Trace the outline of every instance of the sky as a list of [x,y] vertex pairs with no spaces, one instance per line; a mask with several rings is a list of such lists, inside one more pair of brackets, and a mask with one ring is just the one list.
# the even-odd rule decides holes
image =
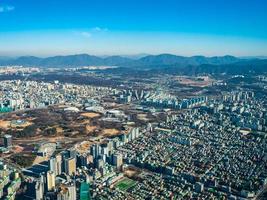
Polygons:
[[20,56],[25,55],[44,56],[75,54],[86,53],[94,55],[127,55],[143,53],[152,54],[169,53],[187,56],[197,55],[214,56],[226,55],[245,56],[267,56],[267,0],[0,0],[0,56]]

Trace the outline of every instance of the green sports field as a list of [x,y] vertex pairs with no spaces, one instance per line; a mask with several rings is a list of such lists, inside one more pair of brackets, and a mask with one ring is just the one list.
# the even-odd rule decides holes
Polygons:
[[116,183],[115,187],[122,191],[125,191],[134,186],[136,183],[135,181],[128,178],[124,178],[121,180],[117,183]]

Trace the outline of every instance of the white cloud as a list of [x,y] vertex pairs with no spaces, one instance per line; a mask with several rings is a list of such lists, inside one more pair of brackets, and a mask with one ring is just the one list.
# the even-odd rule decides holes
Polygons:
[[93,27],[95,28],[86,29],[88,30],[73,31],[74,34],[78,36],[81,36],[85,38],[90,38],[95,35],[107,32],[108,30],[107,28]]
[[80,33],[83,37],[89,38],[93,35],[89,32],[84,31]]
[[15,8],[14,6],[4,5],[5,6],[0,6],[0,13],[13,11]]
[[93,30],[91,31],[100,32],[105,32],[109,30],[107,28],[95,27],[91,29]]

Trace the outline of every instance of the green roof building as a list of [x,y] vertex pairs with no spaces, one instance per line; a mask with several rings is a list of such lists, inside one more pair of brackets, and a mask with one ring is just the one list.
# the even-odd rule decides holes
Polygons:
[[2,113],[11,112],[12,110],[12,108],[6,107],[1,107],[0,109],[0,113]]
[[80,190],[80,200],[91,200],[90,192],[89,189],[90,189],[89,184],[85,183],[81,183]]

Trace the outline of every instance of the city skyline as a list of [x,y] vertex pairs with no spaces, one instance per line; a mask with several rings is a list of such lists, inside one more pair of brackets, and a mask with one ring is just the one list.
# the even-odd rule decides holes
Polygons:
[[125,200],[188,199],[207,200],[267,200],[267,7],[267,1],[261,0],[86,0],[0,0],[0,200]]
[[58,0],[52,1],[39,2],[28,0],[22,2],[17,0],[3,0],[0,4],[0,47],[1,45],[0,56],[21,56],[25,55],[46,56],[75,54],[86,53],[94,55],[121,55],[145,53],[152,54],[170,53],[178,55],[189,56],[197,55],[212,56],[232,55],[237,56],[266,56],[267,48],[267,30],[266,13],[267,3],[262,0],[253,1],[223,1],[217,0],[212,2],[208,1],[175,1],[171,0],[154,2],[152,5],[149,1],[123,1],[119,0],[111,1],[76,1],[70,0],[62,2]]

